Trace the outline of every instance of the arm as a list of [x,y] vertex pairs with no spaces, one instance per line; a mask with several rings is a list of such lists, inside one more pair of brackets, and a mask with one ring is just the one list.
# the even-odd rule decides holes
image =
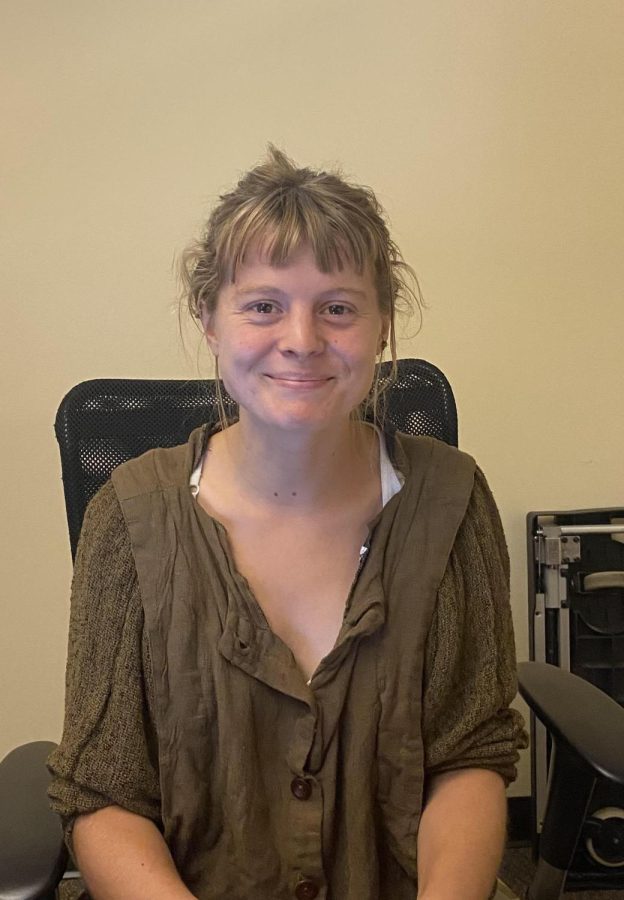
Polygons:
[[93,900],[192,900],[193,896],[180,879],[166,844],[154,822],[116,806],[110,806],[89,814],[79,816],[74,825],[73,844],[77,863]]
[[492,891],[504,847],[506,824],[506,806],[504,782],[497,773],[483,769],[466,769],[445,773],[433,778],[421,820],[418,838],[418,868],[419,900],[486,900]]
[[508,707],[516,692],[516,662],[509,600],[507,551],[498,513],[482,473],[477,470],[472,497],[439,588],[437,604],[427,642],[423,707],[423,734],[425,746],[426,794],[418,841],[419,896],[424,900],[446,900],[451,898],[485,900],[493,886],[504,839],[506,814],[504,788],[514,778],[519,749],[528,745],[520,714]]
[[[76,826],[87,869],[96,864],[101,848],[104,865],[110,864],[113,840],[112,818],[135,823],[140,848],[146,834],[156,835],[160,845],[160,800],[157,741],[151,709],[153,692],[149,647],[144,628],[142,603],[127,529],[112,485],[108,482],[90,503],[84,521],[73,576],[66,682],[65,717],[62,741],[47,760],[53,777],[48,792],[53,809],[62,817],[68,849],[75,853],[72,829]],[[115,838],[113,873],[121,860],[122,842]]]

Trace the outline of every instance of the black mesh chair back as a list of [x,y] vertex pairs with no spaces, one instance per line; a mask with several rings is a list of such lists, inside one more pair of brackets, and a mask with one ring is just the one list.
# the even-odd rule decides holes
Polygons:
[[[72,555],[74,557],[86,506],[97,491],[108,479],[116,466],[155,447],[170,447],[186,442],[191,431],[201,424],[219,419],[215,381],[94,379],[77,385],[63,399],[56,417],[55,430],[60,449],[64,489]],[[452,390],[443,373],[430,363],[419,359],[399,360],[398,377],[384,394],[381,409],[385,426],[410,434],[428,435],[457,446],[457,414]],[[224,394],[226,413],[236,415],[236,404]],[[380,375],[383,380],[390,370],[390,363],[382,363]]]

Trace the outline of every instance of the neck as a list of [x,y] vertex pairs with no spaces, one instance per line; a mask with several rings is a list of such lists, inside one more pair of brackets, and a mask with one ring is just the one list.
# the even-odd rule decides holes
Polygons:
[[323,430],[311,432],[277,432],[269,428],[258,427],[242,413],[240,421],[226,430],[222,436],[232,467],[231,475],[248,496],[259,502],[302,509],[306,507],[325,502],[348,489],[350,484],[357,484],[366,466],[373,468],[377,461],[376,446],[377,440],[373,429],[363,423],[346,421],[338,428],[335,424]]

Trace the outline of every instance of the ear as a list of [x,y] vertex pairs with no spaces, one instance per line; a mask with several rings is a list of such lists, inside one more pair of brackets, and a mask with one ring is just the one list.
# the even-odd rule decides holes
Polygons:
[[390,329],[390,321],[389,317],[384,316],[382,320],[382,326],[380,332],[377,348],[377,353],[381,354],[385,348],[386,348]]
[[215,329],[215,312],[209,313],[203,307],[200,318],[205,338],[211,351],[216,358],[218,355],[218,341]]

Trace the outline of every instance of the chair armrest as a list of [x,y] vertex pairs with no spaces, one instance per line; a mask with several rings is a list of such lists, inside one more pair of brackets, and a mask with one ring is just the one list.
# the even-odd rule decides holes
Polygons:
[[556,742],[563,742],[594,770],[605,777],[624,785],[624,709],[605,693],[587,681],[554,665],[534,662],[523,662],[518,665],[519,687],[521,695],[550,732]]
[[39,741],[20,746],[8,754],[0,764],[0,900],[31,900],[52,895],[64,872],[68,855],[64,843],[60,818],[50,809],[46,792],[51,777],[44,763],[55,745],[49,742]]

